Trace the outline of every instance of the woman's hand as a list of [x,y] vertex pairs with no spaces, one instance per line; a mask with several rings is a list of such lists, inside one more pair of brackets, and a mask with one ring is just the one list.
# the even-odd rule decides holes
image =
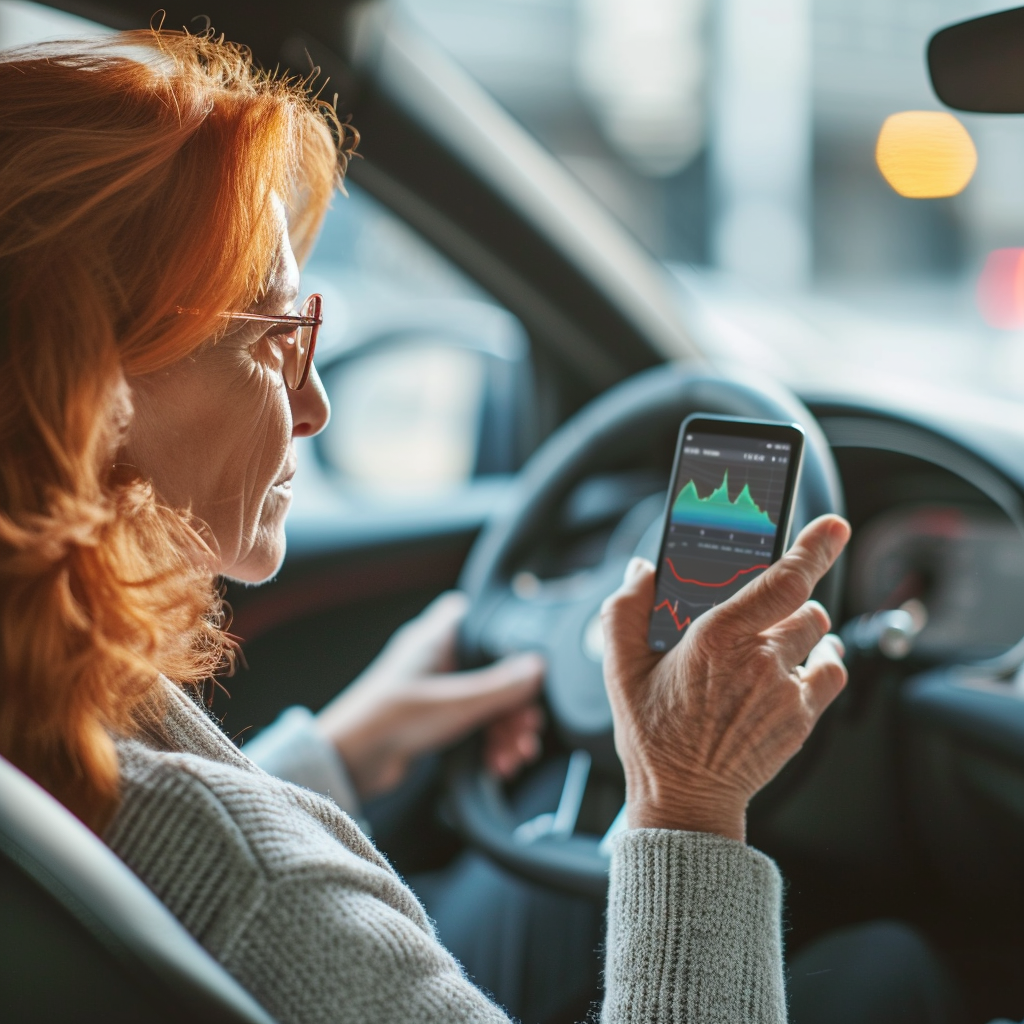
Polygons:
[[506,778],[538,755],[540,748],[539,733],[544,721],[535,700],[542,682],[545,664],[538,654],[526,654],[510,657],[477,671],[454,672],[457,629],[467,609],[466,596],[453,592],[440,596],[419,616],[398,630],[368,669],[318,714],[317,725],[339,752],[362,799],[387,792],[401,781],[414,757],[442,748],[488,723],[484,763],[497,774]]
[[800,748],[822,713],[846,684],[842,645],[836,636],[826,636],[831,621],[821,604],[808,600],[815,584],[835,561],[851,534],[847,522],[831,514],[815,520],[804,529],[789,552],[743,590],[696,620],[676,647],[664,656],[650,652],[647,640],[655,583],[654,567],[642,558],[631,561],[622,587],[606,601],[602,614],[606,641],[605,676],[613,713],[616,745],[627,779],[627,813],[630,826],[711,832],[742,841],[748,802]]

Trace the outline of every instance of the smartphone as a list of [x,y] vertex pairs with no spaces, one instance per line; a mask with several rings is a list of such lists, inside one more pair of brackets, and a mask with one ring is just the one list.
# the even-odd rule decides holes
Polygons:
[[687,418],[681,426],[669,491],[657,567],[655,598],[650,620],[649,647],[658,653],[674,648],[695,618],[732,596],[781,557],[788,543],[792,506],[798,484],[804,445],[804,432],[794,423],[761,421],[696,413]]

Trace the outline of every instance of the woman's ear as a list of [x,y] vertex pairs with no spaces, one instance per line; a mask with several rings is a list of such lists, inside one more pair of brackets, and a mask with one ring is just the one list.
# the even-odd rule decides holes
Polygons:
[[120,456],[126,442],[129,428],[134,415],[134,405],[132,391],[122,370],[119,368],[108,386],[108,392],[103,401],[101,407],[107,410],[107,415],[98,419],[100,431],[96,441],[96,462],[97,474],[101,480],[106,478],[111,467],[121,461]]

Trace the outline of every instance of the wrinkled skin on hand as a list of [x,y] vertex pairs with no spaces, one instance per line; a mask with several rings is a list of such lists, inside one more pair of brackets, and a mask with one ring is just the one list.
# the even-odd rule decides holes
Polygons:
[[663,655],[650,651],[646,638],[655,589],[655,568],[642,558],[631,561],[622,587],[606,601],[602,612],[605,637],[605,678],[614,717],[615,742],[627,779],[627,814],[630,826],[710,832],[743,841],[747,804],[802,746],[822,713],[843,688],[847,677],[840,640],[829,634],[830,620],[823,606],[809,599],[813,588],[839,555],[851,535],[848,523],[833,514],[816,519],[803,530],[790,550],[774,565],[736,595],[697,619],[674,649]]

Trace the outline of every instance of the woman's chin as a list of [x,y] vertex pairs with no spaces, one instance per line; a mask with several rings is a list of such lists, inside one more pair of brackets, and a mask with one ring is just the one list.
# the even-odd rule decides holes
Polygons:
[[268,529],[262,522],[250,549],[232,564],[222,568],[221,574],[230,580],[250,584],[258,584],[269,581],[279,572],[286,553],[286,540],[282,517],[280,524]]

